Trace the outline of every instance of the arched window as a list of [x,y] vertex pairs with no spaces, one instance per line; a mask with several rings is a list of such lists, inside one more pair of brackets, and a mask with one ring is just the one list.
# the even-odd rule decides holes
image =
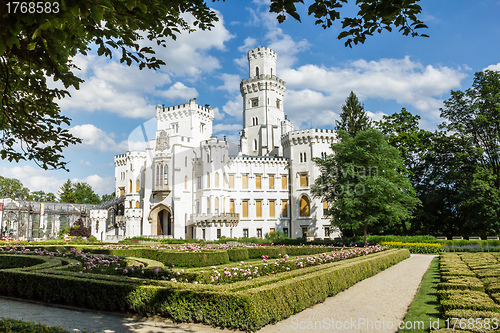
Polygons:
[[304,162],[307,162],[306,154],[304,151]]
[[184,189],[187,189],[188,178],[189,177],[185,176],[184,181]]
[[310,216],[310,201],[308,197],[304,195],[300,198],[300,216],[302,217],[306,217]]
[[217,171],[215,174],[215,180],[214,185],[215,187],[219,187],[219,174]]
[[129,180],[129,193],[132,193],[132,180]]
[[258,117],[255,117],[255,125],[258,125],[259,124]]
[[159,185],[160,183],[160,166],[161,165],[157,164],[156,169],[156,185]]
[[130,201],[129,204],[129,208],[132,208],[132,201]]
[[256,67],[255,70],[256,76],[259,76],[259,67]]
[[136,208],[140,208],[140,202],[138,201],[136,201],[136,205],[135,206]]
[[258,147],[257,139],[254,139],[254,149],[255,151],[259,148]]
[[188,158],[186,155],[185,160],[185,167],[189,166],[188,165]]
[[210,176],[208,172],[207,171],[206,177],[207,183],[206,181],[207,187],[208,189],[210,186]]
[[325,198],[324,200],[323,198],[323,215],[326,215],[328,211],[328,203]]
[[166,165],[164,165],[164,169],[163,176],[164,177],[163,182],[164,185],[168,185],[168,166]]
[[217,196],[215,199],[215,203],[214,210],[215,214],[218,214],[219,210],[219,199]]
[[136,192],[139,193],[140,191],[140,180],[136,180]]
[[273,74],[273,69],[271,67],[270,71],[272,77]]
[[303,160],[303,155],[304,154],[300,153],[300,161],[302,164]]

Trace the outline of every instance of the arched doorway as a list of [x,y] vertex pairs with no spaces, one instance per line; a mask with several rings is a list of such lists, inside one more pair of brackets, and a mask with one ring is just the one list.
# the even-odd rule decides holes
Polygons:
[[171,208],[162,204],[159,204],[150,211],[149,219],[151,222],[151,235],[161,235],[174,236],[173,227],[173,220]]

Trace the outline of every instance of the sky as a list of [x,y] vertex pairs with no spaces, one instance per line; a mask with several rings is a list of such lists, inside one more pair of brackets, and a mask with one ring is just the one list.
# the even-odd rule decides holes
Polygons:
[[32,191],[57,192],[66,179],[88,182],[99,195],[114,192],[114,156],[135,148],[129,138],[142,123],[154,124],[155,105],[171,106],[186,103],[194,97],[201,106],[207,104],[215,108],[214,135],[221,139],[225,134],[230,142],[238,143],[242,122],[242,99],[239,89],[240,80],[248,77],[247,51],[263,45],[277,52],[277,76],[287,82],[283,108],[296,129],[315,128],[334,129],[342,105],[351,91],[356,94],[372,119],[377,120],[406,108],[410,112],[421,117],[420,127],[432,131],[442,122],[439,109],[449,97],[451,90],[465,90],[471,87],[475,72],[487,69],[500,70],[500,1],[421,0],[423,11],[420,18],[429,27],[423,31],[431,37],[407,37],[395,32],[387,32],[369,37],[366,42],[349,48],[337,36],[342,26],[338,23],[326,30],[314,24],[314,19],[307,15],[307,5],[297,4],[302,23],[288,17],[283,24],[277,23],[276,14],[269,13],[269,2],[265,0],[244,1],[228,0],[207,3],[217,12],[220,19],[212,30],[181,34],[175,41],[169,41],[166,48],[155,47],[157,56],[167,63],[156,71],[120,64],[119,57],[105,58],[91,52],[88,56],[77,56],[74,61],[80,69],[76,74],[85,80],[78,91],[70,90],[71,96],[59,102],[63,114],[72,119],[69,131],[83,140],[82,144],[67,148],[64,153],[70,171],[41,169],[33,162],[10,163],[0,159],[0,176],[18,179]]

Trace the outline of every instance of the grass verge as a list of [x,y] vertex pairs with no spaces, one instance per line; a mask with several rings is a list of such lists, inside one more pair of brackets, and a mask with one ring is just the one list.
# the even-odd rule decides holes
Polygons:
[[440,281],[439,262],[439,256],[433,259],[429,268],[424,275],[419,288],[418,292],[410,306],[403,323],[408,328],[399,329],[398,333],[412,333],[429,332],[432,324],[433,329],[444,327],[445,323],[441,316],[440,305],[437,294],[437,286]]

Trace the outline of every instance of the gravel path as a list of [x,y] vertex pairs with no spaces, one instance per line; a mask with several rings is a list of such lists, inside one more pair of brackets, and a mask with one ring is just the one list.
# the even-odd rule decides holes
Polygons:
[[[428,255],[414,255],[405,260],[370,278],[363,280],[345,291],[274,325],[269,325],[258,331],[263,333],[272,332],[361,332],[397,332],[397,329],[417,291],[423,275],[428,268],[433,257]],[[49,326],[60,326],[73,332],[118,333],[128,333],[187,332],[191,333],[200,332],[232,332],[198,324],[175,324],[170,321],[160,318],[147,318],[126,316],[78,309],[46,306],[41,303],[33,303],[4,298],[0,297],[0,316],[34,322],[40,322]]]

